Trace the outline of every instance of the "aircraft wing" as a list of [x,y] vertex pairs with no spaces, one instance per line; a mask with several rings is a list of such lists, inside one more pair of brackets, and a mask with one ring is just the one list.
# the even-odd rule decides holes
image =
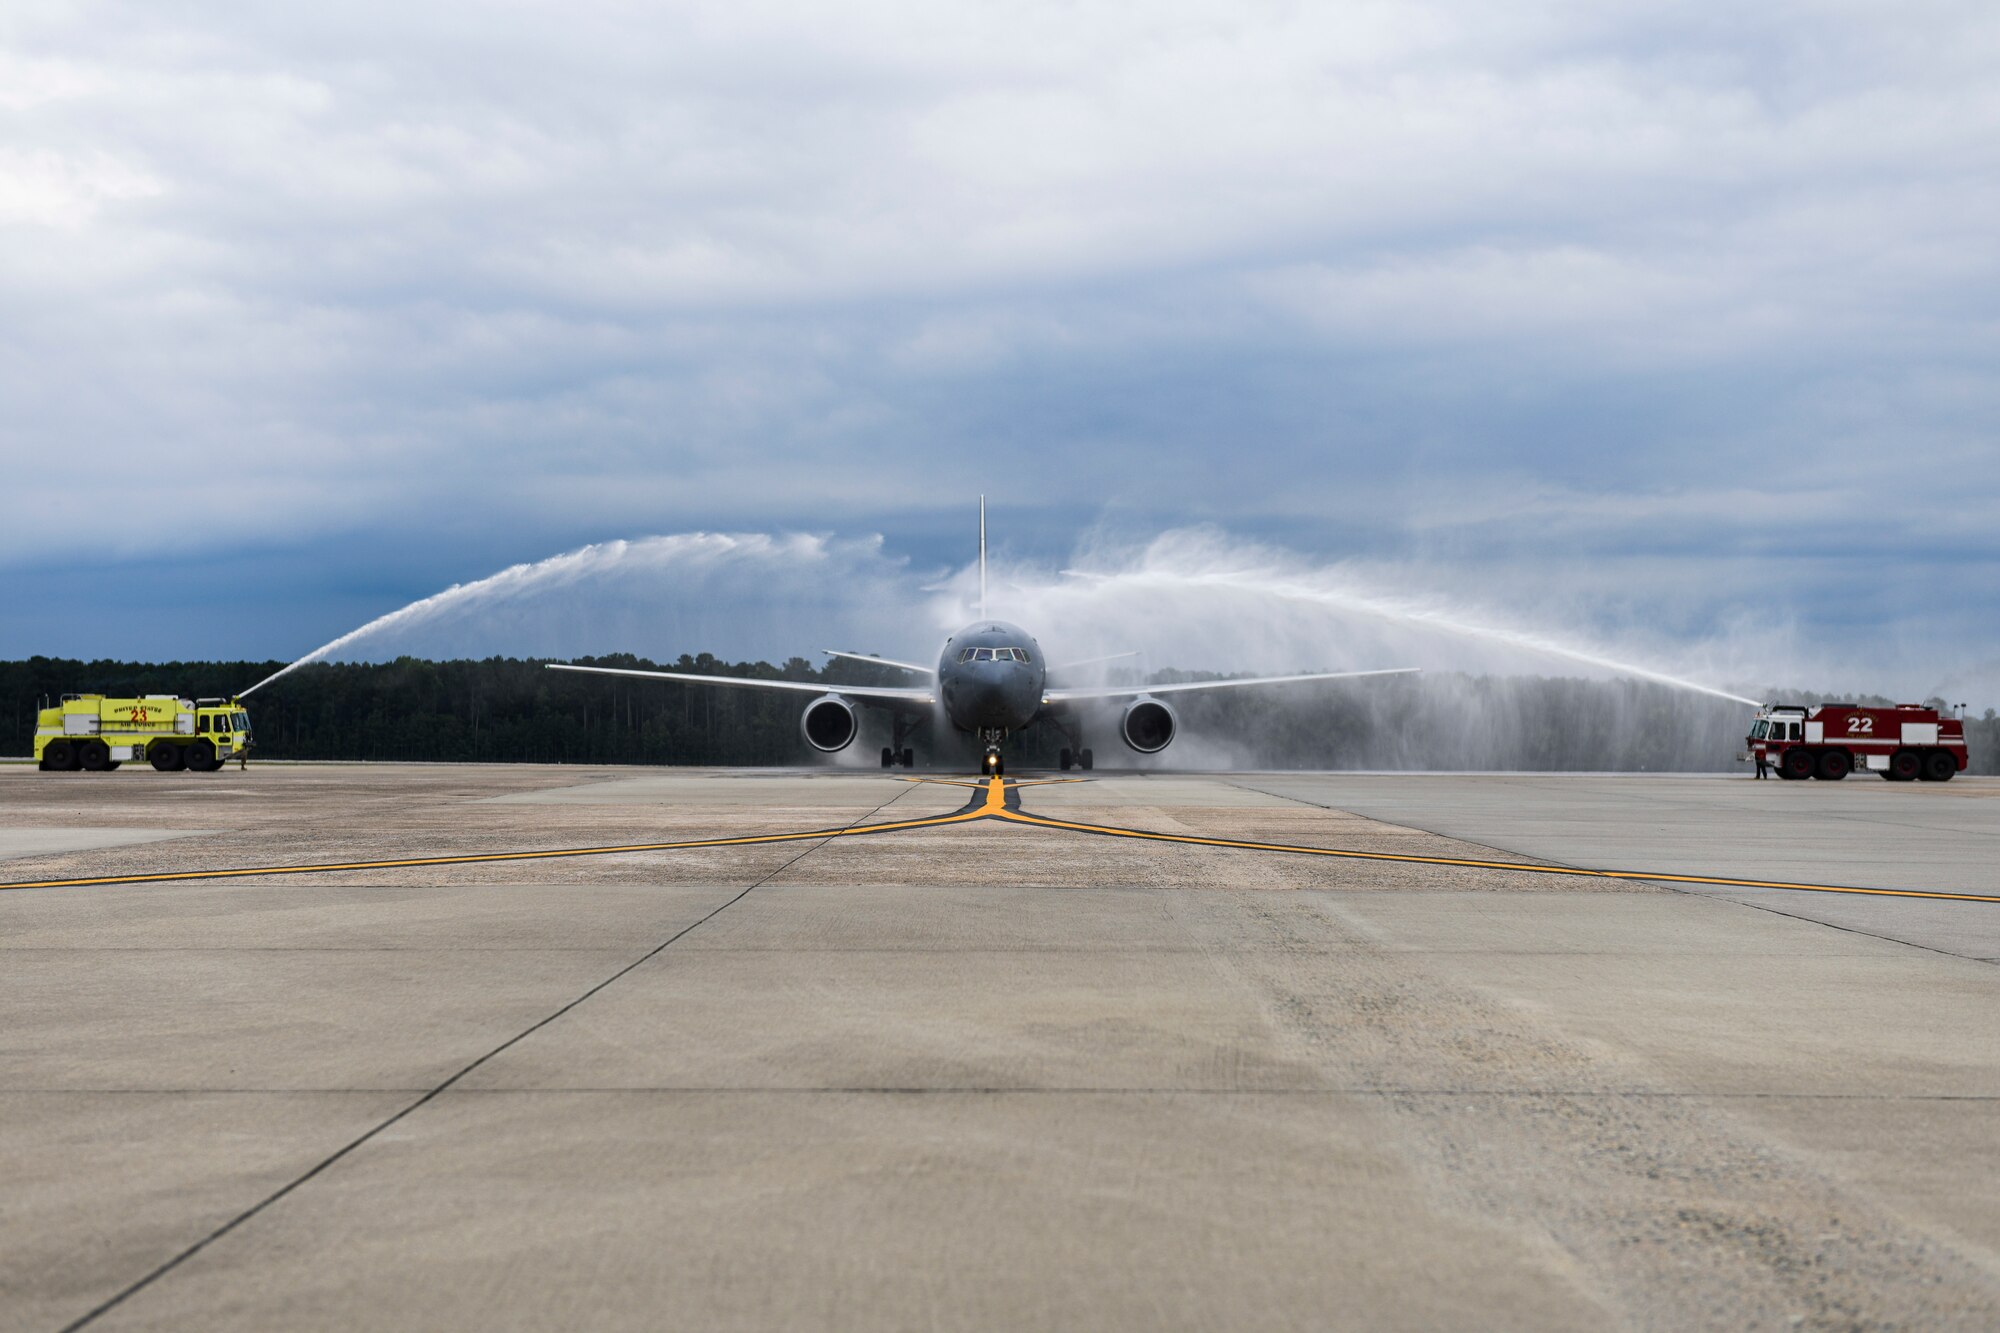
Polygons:
[[1237,688],[1274,686],[1319,681],[1352,679],[1417,673],[1420,667],[1347,672],[1319,673],[1140,686],[1067,689],[1055,688],[1044,691],[1044,706],[1058,706],[1076,702]]
[[769,689],[817,695],[838,694],[858,701],[909,711],[928,709],[934,701],[934,691],[929,688],[904,688],[861,686],[836,686],[819,683],[598,667],[550,663],[549,669],[601,675],[655,679],[682,683]]

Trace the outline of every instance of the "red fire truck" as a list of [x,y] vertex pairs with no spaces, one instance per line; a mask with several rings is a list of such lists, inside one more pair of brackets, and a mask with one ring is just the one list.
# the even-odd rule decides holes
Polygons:
[[1783,779],[1841,780],[1853,771],[1872,771],[1891,781],[1947,781],[1969,764],[1962,720],[1941,716],[1937,710],[1917,705],[1874,707],[1839,704],[1805,706],[1770,704],[1760,710],[1747,738],[1742,761],[1755,761],[1760,754]]

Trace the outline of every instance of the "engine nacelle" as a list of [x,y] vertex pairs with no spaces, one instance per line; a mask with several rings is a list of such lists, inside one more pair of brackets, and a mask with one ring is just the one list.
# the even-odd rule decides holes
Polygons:
[[1178,729],[1177,715],[1167,703],[1155,698],[1143,696],[1126,706],[1121,717],[1120,731],[1127,746],[1140,753],[1152,754],[1163,750],[1173,741]]
[[827,753],[839,752],[852,743],[859,731],[859,718],[855,706],[842,696],[829,693],[808,704],[802,715],[801,726],[805,740],[816,750]]

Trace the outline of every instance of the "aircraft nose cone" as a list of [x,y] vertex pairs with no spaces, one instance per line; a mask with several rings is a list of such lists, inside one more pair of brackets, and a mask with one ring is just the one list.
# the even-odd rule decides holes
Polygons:
[[998,682],[988,678],[983,678],[974,682],[970,691],[971,701],[976,708],[983,712],[990,712],[1001,696],[1001,688]]

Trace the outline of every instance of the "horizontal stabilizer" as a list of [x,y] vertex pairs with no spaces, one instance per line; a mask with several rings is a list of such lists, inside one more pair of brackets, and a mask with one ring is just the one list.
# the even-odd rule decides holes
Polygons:
[[935,695],[931,689],[832,685],[821,683],[613,668],[549,663],[548,669],[591,674],[652,679],[689,684],[765,689],[819,695],[834,693],[864,701],[890,704],[930,706]]
[[1047,690],[1044,695],[1044,705],[1057,705],[1085,700],[1109,699],[1226,689],[1279,686],[1320,681],[1343,680],[1418,673],[1422,668],[1397,668],[1347,672],[1318,673],[1142,686]]
[[1085,667],[1139,656],[1137,649],[1129,651],[1052,665],[1049,669],[1051,674],[1069,671]]
[[850,660],[895,668],[917,674],[928,676],[935,676],[935,669],[873,655],[867,655],[836,650],[820,650],[826,655],[830,657]]

